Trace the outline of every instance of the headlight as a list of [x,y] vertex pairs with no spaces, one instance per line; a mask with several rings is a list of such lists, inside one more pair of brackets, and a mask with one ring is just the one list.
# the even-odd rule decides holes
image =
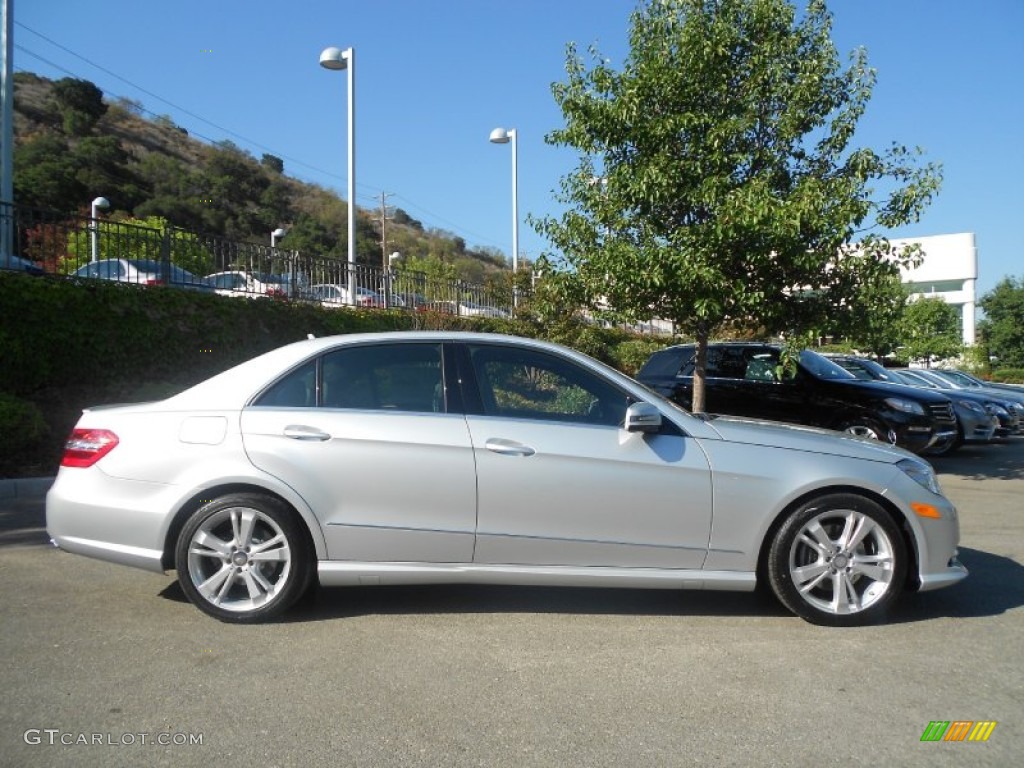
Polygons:
[[907,458],[900,461],[896,466],[908,476],[920,485],[937,495],[942,495],[935,473],[929,464],[916,460]]
[[978,403],[974,401],[964,400],[958,400],[957,403],[961,407],[974,412],[981,413],[985,413],[985,409]]
[[924,415],[925,411],[923,407],[920,403],[900,398],[887,398],[883,401],[891,408],[906,413],[918,415]]
[[997,404],[992,404],[992,412],[999,417],[1003,419],[1007,419],[1011,418],[1009,412],[1003,407]]

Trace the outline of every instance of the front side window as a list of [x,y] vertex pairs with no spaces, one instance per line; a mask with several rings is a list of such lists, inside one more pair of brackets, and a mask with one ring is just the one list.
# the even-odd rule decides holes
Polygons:
[[445,411],[445,404],[441,348],[440,344],[386,344],[358,346],[339,349],[324,355],[322,362],[322,386],[321,403],[324,407],[438,413]]
[[571,361],[539,351],[500,346],[470,346],[470,354],[478,385],[484,415],[501,417],[570,422],[610,426],[621,426],[629,400],[626,394],[599,376]]

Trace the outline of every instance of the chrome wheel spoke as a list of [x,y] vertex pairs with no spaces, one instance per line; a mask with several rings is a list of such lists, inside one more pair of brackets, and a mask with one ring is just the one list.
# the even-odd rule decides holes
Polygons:
[[257,514],[254,510],[246,509],[239,512],[232,512],[232,525],[235,536],[235,543],[241,547],[247,547],[251,546],[254,527],[257,520]]
[[231,550],[231,546],[229,542],[224,541],[205,530],[199,530],[193,538],[189,552],[200,556],[215,557],[222,559],[230,558]]
[[875,522],[868,516],[852,511],[847,515],[843,532],[838,543],[841,550],[851,550],[857,547],[876,527]]
[[836,574],[833,578],[833,588],[832,611],[837,614],[847,614],[860,609],[859,598],[855,589],[847,574],[841,572]]
[[893,561],[890,555],[859,555],[852,560],[852,571],[874,581],[887,583],[891,581]]
[[223,595],[230,588],[234,571],[232,566],[225,563],[224,565],[204,581],[196,586],[199,592],[210,601],[215,603],[219,602]]
[[801,592],[807,592],[816,587],[822,580],[828,576],[829,569],[826,563],[820,561],[809,565],[800,567],[793,570],[792,574],[794,583]]

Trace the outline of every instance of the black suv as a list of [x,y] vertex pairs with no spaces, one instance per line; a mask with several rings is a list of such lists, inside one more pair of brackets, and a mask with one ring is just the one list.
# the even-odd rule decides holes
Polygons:
[[[801,351],[795,374],[779,379],[780,347],[766,343],[719,342],[709,344],[706,371],[706,411],[710,412],[823,427],[890,442],[918,453],[954,441],[957,434],[956,418],[950,400],[942,395],[907,386],[874,381],[862,381],[829,360],[809,350]],[[667,348],[652,355],[637,375],[641,382],[686,408],[691,407],[696,346],[689,344]]]

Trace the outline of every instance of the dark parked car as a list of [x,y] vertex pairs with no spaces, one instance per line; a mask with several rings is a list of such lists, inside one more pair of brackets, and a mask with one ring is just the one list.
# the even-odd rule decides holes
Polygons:
[[965,442],[980,443],[989,442],[999,429],[1005,429],[1006,425],[1001,426],[1004,419],[1009,423],[1011,416],[1000,404],[980,395],[956,391],[925,380],[909,378],[905,371],[888,370],[875,361],[851,356],[828,356],[831,360],[862,380],[876,380],[927,388],[947,396],[953,404],[958,423],[958,435],[955,441],[936,450],[930,449],[931,454],[947,453],[957,448]]
[[[893,443],[917,453],[952,442],[957,438],[957,425],[951,401],[944,396],[907,386],[874,381],[863,381],[826,358],[806,349],[800,353],[795,372],[779,377],[781,347],[766,343],[718,342],[709,344],[706,374],[706,409],[709,413],[735,415],[826,428]],[[691,406],[695,344],[669,347],[652,355],[637,376],[641,382],[687,408]]]

